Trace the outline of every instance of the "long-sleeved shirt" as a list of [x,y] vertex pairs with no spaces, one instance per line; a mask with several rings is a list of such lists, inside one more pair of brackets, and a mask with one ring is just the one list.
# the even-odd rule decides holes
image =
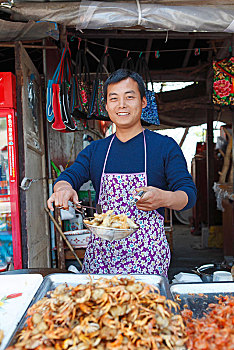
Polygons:
[[[147,186],[153,186],[164,190],[175,191],[180,190],[185,192],[188,196],[188,202],[183,211],[194,206],[196,199],[196,189],[191,176],[188,171],[186,162],[179,145],[171,138],[145,129],[146,146],[147,152]],[[69,182],[77,192],[82,184],[91,179],[96,193],[96,201],[98,200],[101,177],[105,158],[112,136],[93,142],[79,153],[74,163],[59,176],[56,182],[63,180]],[[110,150],[105,169],[105,173],[137,173],[144,172],[145,164],[143,132],[141,133],[126,142],[121,141],[115,137]],[[156,210],[162,215],[164,215],[164,208],[160,208]]]

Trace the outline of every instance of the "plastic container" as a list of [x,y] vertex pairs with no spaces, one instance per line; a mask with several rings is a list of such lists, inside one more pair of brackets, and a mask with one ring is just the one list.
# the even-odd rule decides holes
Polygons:
[[233,281],[232,276],[233,275],[229,272],[225,271],[215,271],[213,274],[213,282],[220,281]]
[[76,214],[76,217],[72,219],[68,220],[64,220],[64,229],[65,231],[69,231],[82,230],[83,228],[83,219],[81,214]]

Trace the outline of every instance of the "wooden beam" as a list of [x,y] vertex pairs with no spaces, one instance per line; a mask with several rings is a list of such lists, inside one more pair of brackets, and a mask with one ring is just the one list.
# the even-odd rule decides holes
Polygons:
[[[160,82],[167,81],[165,82],[174,81],[198,81],[196,82],[202,81],[206,81],[206,71],[209,64],[207,63],[206,63],[200,66],[173,69],[161,70],[150,70],[151,76],[153,81],[156,82]],[[90,73],[91,79],[94,79],[96,75],[96,72],[92,72]],[[108,73],[104,72],[102,77],[106,78],[108,75]]]
[[65,48],[67,43],[67,36],[66,25],[60,24],[59,27],[59,35],[60,41],[62,48]]
[[[109,42],[109,38],[105,38],[104,42],[105,48],[107,48],[108,50]],[[108,71],[107,62],[107,57],[105,57],[104,61],[104,65],[107,69]]]
[[[67,34],[73,36],[91,40],[96,38],[100,38],[121,39],[147,39],[151,38],[156,39],[161,39],[165,40],[165,31],[149,31],[136,29],[128,30],[117,29],[107,30],[87,30],[83,33],[78,32],[74,29],[70,27],[71,28],[67,28]],[[186,39],[193,39],[191,38],[206,40],[231,38],[232,34],[224,32],[179,32],[169,31],[168,33],[169,39],[177,40]]]
[[204,63],[204,64],[192,67],[188,67],[172,69],[162,70],[151,70],[151,74],[152,80],[156,82],[167,81],[202,81],[206,80],[206,72],[210,64],[208,63]]
[[176,101],[170,102],[166,102],[162,103],[160,100],[158,108],[160,113],[166,113],[178,110],[193,109],[200,109],[202,110],[207,109],[207,104],[209,104],[209,101],[207,96],[205,96],[203,97],[191,99],[187,99]]
[[194,46],[196,39],[194,38],[190,40],[189,43],[188,47],[188,51],[186,51],[185,57],[182,65],[183,69],[185,67],[187,67],[192,51],[192,49]]
[[[150,51],[152,46],[153,39],[151,38],[147,40],[147,42],[146,51]],[[145,60],[148,65],[149,58],[150,56],[150,52],[146,52],[145,56]]]
[[[58,47],[56,46],[37,45],[23,44],[21,45],[25,48],[36,49],[54,49],[58,50]],[[0,43],[0,47],[9,48],[14,48],[16,44],[1,42]]]
[[223,47],[219,49],[217,53],[216,58],[219,60],[223,59],[228,56],[229,52],[229,48],[231,44],[232,38],[233,37],[229,37],[225,39],[221,45]]
[[179,144],[179,145],[181,148],[183,144],[189,131],[189,127],[186,127],[186,128],[183,135],[181,140]]

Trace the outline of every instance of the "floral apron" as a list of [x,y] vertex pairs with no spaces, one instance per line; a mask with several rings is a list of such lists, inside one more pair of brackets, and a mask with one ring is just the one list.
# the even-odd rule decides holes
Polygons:
[[108,241],[100,238],[92,234],[86,250],[82,272],[94,274],[154,274],[166,276],[170,261],[170,249],[165,235],[164,226],[164,219],[156,210],[150,211],[145,211],[139,210],[136,206],[132,207],[128,206],[130,201],[136,193],[135,189],[141,187],[147,186],[147,172],[146,143],[145,136],[143,131],[144,140],[145,166],[144,172],[125,174],[105,173],[106,164],[111,146],[115,136],[111,140],[106,156],[102,173],[98,203],[100,203],[104,212],[111,209],[117,214],[124,213],[135,221],[140,227],[135,233],[121,240]]

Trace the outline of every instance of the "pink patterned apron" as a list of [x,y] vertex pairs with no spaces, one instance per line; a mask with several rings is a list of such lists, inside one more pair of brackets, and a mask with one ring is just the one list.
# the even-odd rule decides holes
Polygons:
[[106,156],[103,168],[98,202],[101,204],[104,212],[111,209],[117,214],[124,213],[133,219],[140,227],[135,233],[121,240],[107,241],[95,236],[91,234],[90,240],[86,250],[82,272],[94,274],[154,274],[166,276],[170,262],[170,249],[165,235],[164,226],[164,218],[155,210],[149,212],[140,210],[135,206],[133,208],[129,207],[129,202],[136,193],[135,189],[141,187],[147,186],[147,176],[146,171],[147,167],[146,148],[146,143],[145,136],[143,131],[144,140],[145,166],[144,172],[140,173],[119,174],[113,173],[105,173],[106,164],[111,146],[115,136],[111,140]]

